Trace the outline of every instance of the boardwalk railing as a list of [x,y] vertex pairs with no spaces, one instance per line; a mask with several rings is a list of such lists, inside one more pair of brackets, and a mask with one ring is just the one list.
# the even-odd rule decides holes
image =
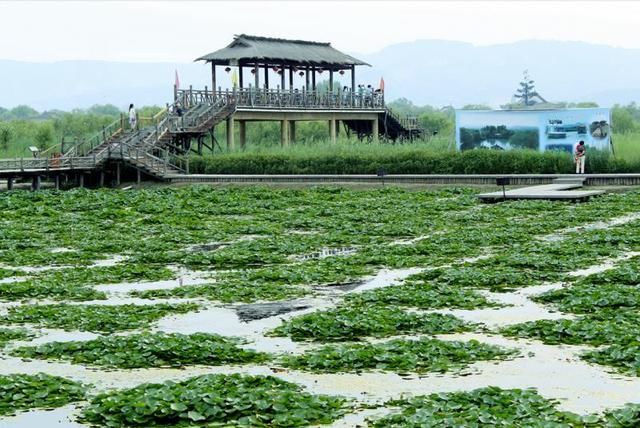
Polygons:
[[302,90],[258,89],[250,87],[240,89],[211,91],[207,90],[195,90],[191,88],[182,90],[176,90],[176,102],[187,108],[200,104],[211,104],[222,99],[224,104],[233,104],[243,108],[290,108],[313,109],[373,109],[380,110],[385,108],[384,93],[379,91],[373,92],[368,90],[355,92],[339,90],[335,91]]

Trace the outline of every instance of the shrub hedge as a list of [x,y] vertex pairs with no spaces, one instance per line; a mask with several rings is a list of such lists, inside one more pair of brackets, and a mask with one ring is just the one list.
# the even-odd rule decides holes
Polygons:
[[[339,147],[332,151],[329,145],[327,149],[311,150],[286,150],[234,152],[203,157],[193,157],[190,161],[190,172],[195,173],[220,174],[375,174],[382,168],[389,174],[537,174],[572,173],[575,169],[572,154],[556,152],[475,150],[462,152],[433,152],[420,147],[382,148],[378,150],[372,146],[365,146],[358,150],[341,150]],[[625,173],[640,172],[640,162],[616,158],[606,152],[597,152],[592,150],[586,157],[586,173]]]

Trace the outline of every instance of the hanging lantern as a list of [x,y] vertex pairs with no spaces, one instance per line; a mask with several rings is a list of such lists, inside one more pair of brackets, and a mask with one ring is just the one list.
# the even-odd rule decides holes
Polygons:
[[291,68],[293,69],[293,72],[297,72],[298,70],[298,68],[296,67]]
[[232,70],[231,69],[230,67],[227,67],[223,70],[226,70],[224,71],[228,73]]
[[255,74],[256,73],[256,69],[254,68],[252,68],[251,71],[252,74]]
[[298,74],[301,76],[304,76],[305,73],[302,71],[301,70]]
[[318,70],[318,74],[322,74],[323,73],[323,69],[319,68]]
[[281,75],[283,74],[283,70],[278,70],[277,73]]
[[345,71],[344,70],[340,70],[339,73],[340,75],[344,75],[345,73]]
[[276,66],[272,67],[272,69],[274,72],[278,72],[279,70],[280,69]]

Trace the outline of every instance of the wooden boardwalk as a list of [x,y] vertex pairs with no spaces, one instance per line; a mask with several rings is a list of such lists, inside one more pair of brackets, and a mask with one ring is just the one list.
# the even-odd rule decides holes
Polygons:
[[577,202],[587,201],[591,197],[603,194],[605,190],[575,190],[583,187],[586,178],[582,177],[576,177],[574,178],[563,178],[555,179],[552,184],[532,186],[509,190],[486,193],[478,195],[481,201],[491,203],[506,200],[539,199],[537,200],[565,200]]

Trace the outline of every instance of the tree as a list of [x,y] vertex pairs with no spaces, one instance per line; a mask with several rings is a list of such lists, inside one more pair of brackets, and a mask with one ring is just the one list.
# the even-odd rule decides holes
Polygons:
[[14,119],[30,119],[37,118],[39,115],[38,111],[26,105],[20,105],[13,108],[10,112],[10,116]]
[[37,127],[34,136],[34,140],[36,145],[40,151],[46,150],[52,141],[54,137],[54,130],[52,124],[48,122],[41,124]]
[[535,81],[530,78],[526,69],[524,72],[523,80],[519,83],[520,87],[512,97],[516,100],[516,104],[520,104],[526,106],[532,106],[539,103],[548,103],[535,89]]
[[493,109],[489,106],[481,104],[469,104],[462,107],[462,110],[490,110]]
[[120,114],[120,110],[115,106],[111,104],[97,105],[97,104],[90,107],[87,111],[87,113],[103,116],[109,116],[118,117]]
[[0,149],[7,151],[9,144],[15,135],[14,131],[11,126],[7,123],[0,123]]

